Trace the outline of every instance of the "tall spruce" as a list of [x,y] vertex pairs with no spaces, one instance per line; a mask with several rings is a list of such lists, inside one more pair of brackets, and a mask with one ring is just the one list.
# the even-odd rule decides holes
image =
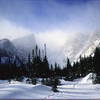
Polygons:
[[67,60],[67,65],[66,74],[66,78],[64,79],[69,80],[73,80],[73,75],[72,66],[70,61],[68,57]]
[[96,75],[97,76],[95,81],[97,82],[95,83],[100,83],[100,48],[96,48],[94,55],[94,68]]

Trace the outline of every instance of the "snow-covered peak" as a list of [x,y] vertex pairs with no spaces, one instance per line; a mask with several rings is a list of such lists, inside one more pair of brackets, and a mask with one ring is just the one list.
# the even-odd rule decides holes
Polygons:
[[83,50],[81,54],[82,56],[86,56],[93,55],[94,51],[95,51],[96,47],[100,47],[100,31],[95,31],[97,32],[94,32],[91,36],[87,45],[84,50]]
[[82,52],[82,56],[86,56],[93,55],[94,51],[95,51],[96,47],[100,47],[100,39],[98,39],[94,41]]
[[90,35],[88,34],[89,35],[85,34],[76,34],[78,35],[74,38],[70,40],[72,41],[68,42],[68,45],[67,43],[65,47],[64,50],[66,57],[69,57],[71,61],[75,61],[79,59],[80,56],[84,57],[84,56],[88,57],[86,56],[93,55],[96,48],[96,47],[100,47],[100,31],[96,31],[98,32],[90,33]]
[[71,38],[73,37],[71,37],[68,42],[67,40],[64,48],[64,50],[66,57],[70,58],[71,61],[73,61],[77,59],[82,53],[82,52],[84,49],[89,43],[89,39],[90,35],[88,34],[80,33],[78,33],[74,36],[76,37]]

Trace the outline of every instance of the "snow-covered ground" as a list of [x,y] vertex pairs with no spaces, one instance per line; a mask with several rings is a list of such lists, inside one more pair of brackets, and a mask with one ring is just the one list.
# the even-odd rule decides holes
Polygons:
[[39,85],[33,85],[17,82],[14,83],[10,84],[6,83],[4,84],[0,84],[0,98],[8,99],[6,98],[11,99],[30,99],[37,98],[35,99],[40,98],[44,98],[50,94],[54,93],[52,92],[50,87],[42,85],[37,84]]
[[55,93],[51,91],[51,87],[50,87],[43,85],[39,84],[35,85],[27,84],[24,82],[18,82],[12,81],[10,85],[8,82],[9,81],[4,81],[0,80],[0,99],[97,99],[99,98],[100,100],[100,86],[99,84],[93,85],[92,82],[92,73],[90,73],[90,74],[83,78],[75,80],[72,82],[61,80],[61,84],[63,85],[58,86],[58,88],[59,92]]

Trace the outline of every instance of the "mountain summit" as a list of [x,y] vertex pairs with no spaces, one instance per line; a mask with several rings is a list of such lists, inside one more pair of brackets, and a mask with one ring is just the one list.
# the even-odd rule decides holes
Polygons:
[[3,39],[1,40],[0,41],[0,49],[4,51],[10,56],[15,55],[17,51],[16,47],[15,47],[11,41],[7,39]]

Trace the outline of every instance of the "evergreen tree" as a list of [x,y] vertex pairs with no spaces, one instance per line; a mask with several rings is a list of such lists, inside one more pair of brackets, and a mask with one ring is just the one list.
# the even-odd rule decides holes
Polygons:
[[51,63],[50,72],[50,77],[53,77],[54,75],[54,69],[52,64]]
[[49,65],[47,56],[46,51],[46,43],[44,46],[45,53],[45,57],[44,55],[42,65],[43,73],[44,78],[45,77],[49,77],[50,76]]
[[32,79],[32,84],[35,85],[36,85],[37,81],[37,78],[32,78],[31,81]]
[[94,56],[94,68],[96,75],[96,81],[95,79],[96,83],[100,83],[100,48],[96,48]]
[[1,64],[1,54],[0,56],[0,66]]
[[67,57],[67,65],[66,72],[66,76],[65,80],[73,80],[73,74],[74,76],[71,63],[69,59]]
[[31,66],[32,68],[31,64],[31,60],[30,55],[29,53],[28,58],[27,69],[26,67],[28,77],[30,77],[31,79],[32,75],[32,70]]
[[42,78],[41,82],[44,86],[45,84],[45,80],[46,79]]
[[59,92],[57,88],[57,84],[58,86],[60,83],[59,79],[56,77],[53,79],[52,86],[52,91],[57,92]]

